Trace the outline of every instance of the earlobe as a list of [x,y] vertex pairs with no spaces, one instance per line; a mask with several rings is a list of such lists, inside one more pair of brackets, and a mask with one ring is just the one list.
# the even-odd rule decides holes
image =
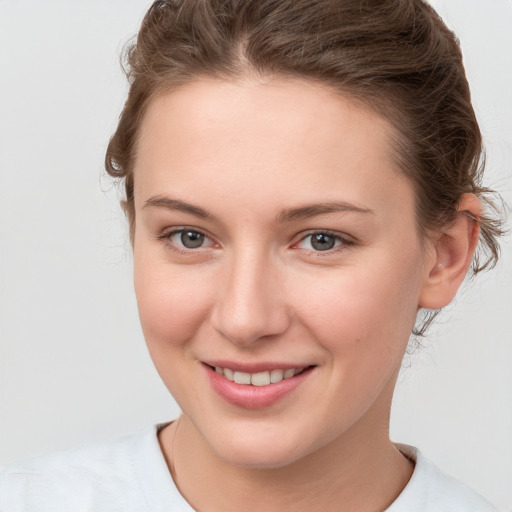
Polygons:
[[433,243],[433,257],[430,261],[428,271],[420,296],[419,307],[429,309],[439,309],[449,304],[455,296],[466,275],[479,239],[480,230],[477,218],[481,215],[481,203],[474,194],[466,194],[461,198],[456,216],[453,222],[447,226]]
[[121,207],[125,215],[129,225],[130,239],[131,245],[133,250],[134,245],[135,229],[135,216],[132,204],[131,208],[129,202],[125,199],[120,201]]
[[125,199],[124,199],[120,201],[120,205],[125,215],[128,216],[128,201]]

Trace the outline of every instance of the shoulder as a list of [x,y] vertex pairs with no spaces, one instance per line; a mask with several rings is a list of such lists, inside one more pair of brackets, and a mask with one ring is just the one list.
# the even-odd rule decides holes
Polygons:
[[[76,511],[111,512],[125,510],[139,511],[154,510],[162,510],[173,505],[173,493],[175,489],[159,447],[156,432],[157,427],[153,426],[140,432],[122,437],[108,442],[96,443],[37,457],[8,466],[0,474],[0,510],[7,510],[11,512]],[[151,473],[151,480],[146,476]]]
[[443,473],[416,448],[407,445],[396,444],[402,453],[415,462],[415,469],[409,482],[395,502],[388,508],[386,512],[408,512],[412,510],[419,512],[499,512],[494,506],[465,484]]
[[55,503],[63,510],[66,505],[71,510],[94,510],[93,505],[96,500],[108,500],[119,494],[125,494],[136,501],[140,501],[140,490],[134,477],[131,453],[137,440],[136,436],[128,436],[109,442],[92,444],[33,458],[9,466],[0,473],[0,503],[8,510],[36,510],[37,503],[45,510],[43,503],[49,505]]

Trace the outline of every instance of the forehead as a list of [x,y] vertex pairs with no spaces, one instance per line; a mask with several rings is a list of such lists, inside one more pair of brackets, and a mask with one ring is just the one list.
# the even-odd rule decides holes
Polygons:
[[[355,101],[343,96],[326,85],[304,79],[264,78],[258,79],[246,79],[233,82],[211,79],[200,80],[185,85],[169,93],[155,97],[150,103],[142,123],[139,150],[153,149],[156,144],[173,142],[165,137],[173,137],[182,144],[187,136],[201,137],[203,142],[219,143],[218,137],[223,136],[226,144],[243,141],[247,148],[265,144],[269,149],[277,145],[283,150],[287,143],[305,142],[304,150],[311,150],[313,145],[321,144],[325,148],[333,143],[346,147],[355,136],[373,141],[383,150],[390,149],[391,136],[394,132],[390,124],[384,119]],[[163,136],[155,139],[155,132],[159,132]],[[144,137],[151,130],[151,137]]]
[[408,187],[395,162],[392,142],[394,133],[390,124],[383,118],[326,87],[306,80],[276,78],[265,80],[247,80],[236,82],[205,80],[194,82],[152,100],[142,123],[135,170],[135,203],[157,194],[170,193],[174,196],[194,194],[202,199],[213,195],[232,200],[234,195],[252,196],[255,207],[261,195],[266,207],[273,198],[279,203],[291,196],[296,203],[340,199],[357,202],[362,198],[370,201],[381,198],[383,186],[394,190],[399,181],[401,187]]

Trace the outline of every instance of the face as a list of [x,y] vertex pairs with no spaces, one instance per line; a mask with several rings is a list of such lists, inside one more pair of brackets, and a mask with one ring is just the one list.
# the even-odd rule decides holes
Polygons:
[[398,172],[391,148],[392,129],[385,120],[316,84],[301,80],[276,79],[233,83],[211,80],[198,81],[152,101],[143,121],[135,171],[135,202],[134,275],[140,318],[149,350],[160,376],[181,407],[187,422],[217,455],[239,466],[280,467],[354,436],[376,436],[386,433],[391,397],[400,363],[415,321],[422,286],[428,270],[415,222],[414,194],[411,183]]

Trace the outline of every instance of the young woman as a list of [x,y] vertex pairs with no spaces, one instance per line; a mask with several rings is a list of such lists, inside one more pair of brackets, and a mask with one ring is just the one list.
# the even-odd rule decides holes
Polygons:
[[412,333],[423,335],[438,310],[450,303],[469,270],[473,274],[496,263],[500,224],[481,182],[481,136],[472,107],[458,43],[433,10],[421,0],[173,0],[155,2],[145,17],[137,42],[129,51],[130,92],[105,160],[108,173],[124,180],[134,259],[135,288],[144,335],[156,369],[183,411],[178,420],[114,442],[57,454],[6,469],[0,481],[0,510],[176,511],[292,510],[297,511],[493,511],[494,507],[464,485],[444,475],[414,447],[391,443],[388,432],[391,401],[402,358]]

